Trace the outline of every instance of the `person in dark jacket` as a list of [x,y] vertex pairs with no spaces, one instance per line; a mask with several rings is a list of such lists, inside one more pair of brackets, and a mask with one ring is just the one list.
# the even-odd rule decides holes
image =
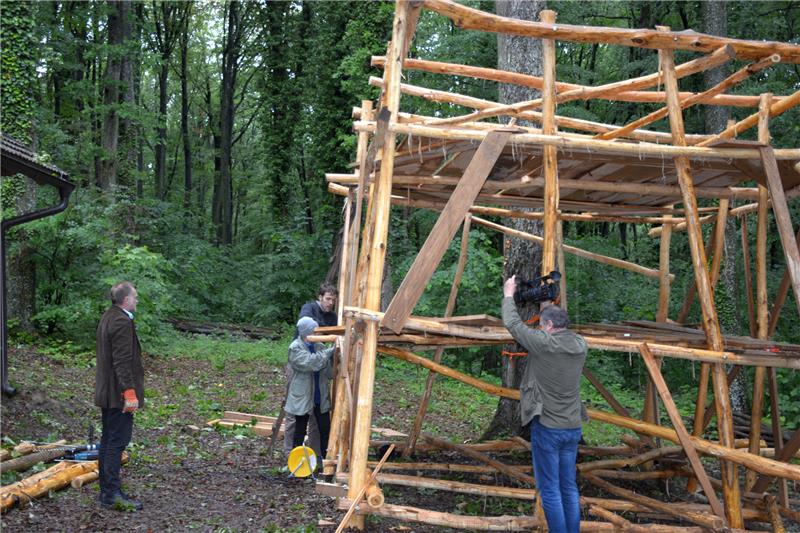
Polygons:
[[[308,317],[312,319],[320,326],[338,326],[338,316],[336,312],[336,306],[338,295],[338,289],[329,283],[322,283],[318,291],[316,300],[305,303],[301,308],[298,319]],[[315,417],[310,417],[307,428],[310,446],[319,457],[323,450],[320,432]],[[296,421],[294,415],[287,412],[285,417],[284,452],[287,457],[293,446],[295,425]],[[286,369],[287,382],[291,382],[293,373],[291,365],[287,364]],[[296,329],[294,340],[299,337]]]
[[505,282],[503,290],[502,313],[503,323],[516,341],[528,351],[528,361],[520,387],[520,412],[523,426],[531,422],[531,445],[535,477],[549,531],[553,533],[578,533],[580,528],[579,492],[576,481],[576,466],[577,450],[582,431],[583,411],[580,396],[580,383],[587,352],[587,343],[583,337],[568,329],[569,322],[567,312],[555,305],[544,307],[540,314],[539,330],[530,328],[520,319],[513,297],[516,291],[516,281],[514,275]]
[[99,475],[100,493],[99,500],[102,506],[124,510],[141,510],[142,504],[126,495],[121,488],[120,473],[122,453],[131,440],[135,412],[144,405],[144,370],[141,357],[141,348],[133,322],[138,300],[137,290],[130,282],[124,281],[113,286],[110,291],[111,306],[104,312],[97,329],[95,393],[95,404],[102,409],[102,434],[99,452]]

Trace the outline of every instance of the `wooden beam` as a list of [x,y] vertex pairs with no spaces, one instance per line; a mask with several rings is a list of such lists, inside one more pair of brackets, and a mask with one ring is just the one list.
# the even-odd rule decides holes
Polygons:
[[[774,299],[770,312],[769,333],[769,337],[773,336],[776,329],[779,317],[791,284],[790,275],[788,269],[784,269],[784,273]],[[800,227],[798,229],[795,240],[796,244],[800,247]]]
[[[428,60],[407,58],[404,63],[404,69],[409,70],[414,70],[449,75],[469,77],[528,87],[541,90],[543,83],[542,77],[489,68]],[[612,101],[618,101],[648,103],[663,103],[665,99],[665,92],[656,90],[645,91],[624,91],[617,93],[604,94],[601,99]],[[758,107],[758,96],[725,94],[717,94],[702,103],[709,105],[713,105],[737,107]],[[557,92],[564,92],[577,89],[588,89],[588,86],[571,83],[556,81]],[[385,64],[385,56],[372,56],[370,65],[382,68]],[[682,90],[679,95],[682,100],[694,97],[698,94]]]
[[[594,87],[564,92],[558,95],[556,101],[562,103],[577,100],[584,100],[601,97],[606,94],[613,94],[625,90],[634,90],[658,85],[660,78],[660,73],[654,73],[648,75]],[[472,121],[495,116],[512,114],[535,109],[543,105],[544,101],[544,93],[541,98],[512,104],[501,104],[496,107],[450,118],[436,119],[426,122],[430,125],[457,124],[466,121]],[[724,64],[735,56],[732,50],[727,46],[723,46],[710,55],[700,58],[688,66],[681,69],[676,75],[680,77],[692,71],[691,67],[705,69]]]
[[[731,87],[745,80],[751,75],[780,61],[780,56],[773,54],[744,67],[714,86],[703,92],[686,98],[681,98],[680,108],[684,109],[700,103],[707,103],[717,95],[721,94]],[[665,106],[616,130],[598,135],[598,139],[610,139],[622,137],[640,128],[662,119],[668,115],[668,108]]]
[[[659,271],[619,259],[606,256],[587,251],[579,248],[567,245],[563,245],[564,252],[604,264],[631,271],[652,278],[658,278],[660,275]],[[473,217],[474,221],[479,224],[516,237],[534,242],[542,245],[544,241],[542,237],[494,223],[479,217]],[[672,280],[675,276],[670,274]]]
[[[723,350],[724,344],[713,298],[713,294],[706,266],[706,259],[702,245],[702,238],[691,170],[688,158],[680,156],[675,158],[678,180],[682,190],[689,241],[695,277],[703,318],[703,325],[710,347],[714,350]],[[681,146],[685,145],[683,119],[680,106],[673,54],[671,50],[660,49],[659,54],[659,63],[664,76],[664,83],[669,111],[670,126],[675,144]],[[732,447],[734,439],[732,417],[724,368],[721,364],[716,364],[712,370],[712,375],[720,441],[725,446]],[[741,516],[741,505],[736,464],[722,460],[721,465],[726,517],[730,526],[739,528],[743,527],[743,520]]]
[[461,5],[449,0],[425,0],[425,7],[451,19],[459,28],[477,30],[538,38],[549,38],[558,40],[594,43],[604,43],[635,47],[675,50],[687,50],[708,53],[728,45],[732,46],[738,58],[744,60],[758,59],[769,54],[778,53],[784,62],[800,63],[800,46],[794,44],[771,41],[758,41],[734,39],[698,33],[693,31],[675,32],[644,29],[630,29],[614,27],[595,27],[560,24],[555,26],[537,22],[521,20],[503,17]]
[[[454,310],[459,287],[464,270],[467,261],[471,215],[467,214],[464,219],[459,257],[454,277],[443,317],[451,317]],[[424,421],[434,382],[437,374],[430,370],[426,380],[425,387],[414,423],[407,439],[407,445],[403,452],[403,457],[408,458],[413,452]],[[437,363],[441,362],[444,346],[436,349],[433,360]]]
[[684,425],[680,414],[675,404],[668,387],[660,371],[658,363],[645,342],[640,347],[640,353],[655,387],[659,394],[666,410],[693,471],[705,494],[714,513],[721,518],[725,518],[725,512],[713,489],[695,448]]
[[[374,387],[375,363],[377,353],[378,323],[369,321],[364,324],[363,345],[357,388],[350,461],[350,479],[348,495],[353,500],[365,490],[367,477],[366,463],[368,458]],[[371,233],[364,299],[364,307],[371,310],[380,310],[380,287],[383,274],[389,227],[391,187],[396,139],[396,134],[389,127],[383,145],[379,180],[373,184],[374,224],[370,227]],[[389,124],[396,122],[400,99],[399,87],[402,74],[403,51],[407,48],[405,42],[408,25],[410,5],[406,0],[397,0],[392,32],[392,39],[388,54],[390,59],[386,70],[385,107],[390,113]],[[359,516],[351,519],[346,525],[363,530],[365,520]]]
[[[790,440],[784,444],[780,452],[776,454],[776,460],[789,462],[800,448],[800,429],[794,431]],[[771,476],[762,474],[758,479],[752,488],[752,492],[758,493],[766,490],[772,480]]]
[[[544,191],[543,195],[544,205],[543,234],[541,275],[547,275],[556,268],[556,261],[557,219],[559,199],[558,168],[556,148],[552,146],[543,146],[542,150],[544,183]],[[542,39],[543,78],[544,82],[541,97],[543,117],[542,122],[542,133],[546,135],[556,135],[555,113],[557,100],[555,83],[556,79],[556,42],[551,39]],[[555,25],[556,15],[554,11],[545,9],[540,12],[539,17],[542,24]]]
[[753,297],[752,281],[751,262],[749,248],[749,242],[747,222],[747,215],[745,214],[740,217],[741,242],[742,248],[745,283],[745,297],[748,309],[748,320],[750,336],[755,338],[757,334],[755,307]]
[[786,261],[786,268],[791,281],[796,304],[800,313],[800,251],[794,236],[794,231],[790,214],[773,149],[768,146],[759,148],[762,155],[762,160],[767,180],[772,206]]
[[[722,139],[730,139],[757,125],[759,118],[759,113],[757,112],[729,127],[713,137],[702,142],[697,146],[708,146]],[[800,103],[800,90],[781,100],[770,105],[769,110],[769,117],[776,117],[796,106]]]
[[512,133],[511,131],[497,131],[489,133],[481,144],[434,226],[390,304],[384,317],[384,324],[397,333],[401,331],[447,248],[461,222],[464,218]]

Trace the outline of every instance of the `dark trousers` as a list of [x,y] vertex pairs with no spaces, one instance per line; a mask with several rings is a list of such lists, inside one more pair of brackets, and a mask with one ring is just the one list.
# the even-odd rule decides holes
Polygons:
[[101,497],[112,498],[121,488],[120,474],[122,453],[131,440],[134,418],[132,413],[124,413],[118,408],[102,408],[102,433],[99,451],[99,463],[98,468]]
[[[320,413],[320,405],[315,405],[313,412],[320,435],[320,443],[322,454],[324,459],[326,457],[330,430],[330,412]],[[303,444],[306,434],[310,414],[299,416],[295,416],[295,427],[293,439],[293,446],[296,447]]]

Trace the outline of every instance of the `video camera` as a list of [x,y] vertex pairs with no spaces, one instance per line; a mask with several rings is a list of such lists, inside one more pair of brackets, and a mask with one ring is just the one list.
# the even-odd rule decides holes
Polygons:
[[557,271],[552,271],[547,275],[530,280],[521,279],[517,280],[517,289],[514,295],[514,300],[517,305],[525,303],[535,303],[555,300],[559,293],[559,287],[558,283],[561,278],[561,274]]

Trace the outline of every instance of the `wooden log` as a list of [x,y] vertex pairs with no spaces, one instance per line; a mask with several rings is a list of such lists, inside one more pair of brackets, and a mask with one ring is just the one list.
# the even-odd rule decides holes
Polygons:
[[[358,491],[352,501],[345,515],[337,528],[336,533],[341,533],[356,509],[356,507],[369,489],[370,484],[374,482],[383,464],[389,457],[394,449],[394,445],[391,445],[384,454],[381,460],[372,471],[365,478]],[[351,525],[357,527],[359,522],[361,522],[363,528],[363,521],[354,521]],[[352,490],[348,490],[348,498],[351,491]],[[352,473],[350,479],[352,483]]]
[[[383,472],[377,476],[378,481],[383,484],[421,488],[445,491],[489,497],[501,497],[534,501],[538,492],[533,489],[476,484],[457,481],[397,474],[390,474]],[[497,473],[496,469],[489,467],[483,467],[489,473]],[[462,465],[466,467],[475,465]]]
[[[555,146],[543,146],[542,151],[543,174],[545,182],[543,196],[544,202],[543,235],[541,269],[541,276],[548,274],[556,268],[557,215],[559,207],[559,195],[557,153]],[[543,86],[541,96],[543,117],[542,122],[542,133],[546,135],[556,135],[555,112],[557,99],[555,83],[556,75],[556,60],[555,41],[545,38],[542,43],[543,77]],[[545,9],[539,12],[540,23],[555,25],[556,15],[555,11]]]
[[[601,97],[606,94],[611,94],[626,90],[635,90],[657,85],[660,81],[660,72],[631,79],[590,87],[560,93],[555,100],[559,103],[564,103],[576,100],[585,100]],[[511,104],[502,104],[492,108],[460,116],[431,120],[426,124],[434,125],[453,124],[495,116],[512,114],[537,108],[544,105],[545,98],[544,94],[547,89],[548,82],[545,81],[543,85],[542,97],[527,101]],[[723,46],[711,54],[697,60],[688,67],[681,69],[680,73],[689,72],[691,67],[701,65],[705,68],[714,68],[709,65],[722,64],[730,60],[735,54],[729,47]],[[547,72],[546,68],[544,72],[546,78]]]
[[368,505],[373,508],[379,508],[385,503],[385,499],[383,493],[381,489],[378,485],[376,481],[371,481],[366,485],[365,498]]
[[[476,109],[492,109],[500,105],[500,103],[451,92],[430,89],[409,84],[401,84],[401,91],[405,94],[425,99],[429,101],[459,105]],[[555,119],[558,127],[595,133],[602,133],[615,130],[619,126],[557,115]],[[632,139],[641,141],[671,143],[671,134],[646,130],[637,130],[628,135]],[[542,122],[542,112],[530,110],[511,114],[514,118],[534,122]],[[690,135],[687,140],[691,144],[696,144],[708,138],[708,135]],[[461,127],[477,128],[484,127],[486,123],[472,122],[462,122]],[[422,123],[429,121],[433,117],[408,116],[409,121]],[[376,87],[383,87],[383,81],[376,77],[369,77],[369,84]],[[533,128],[523,128],[532,133],[540,133],[540,131]]]
[[[541,91],[543,84],[542,77],[489,68],[427,60],[407,58],[404,62],[404,69],[450,75],[470,77],[533,88]],[[665,99],[665,92],[656,90],[645,91],[622,91],[618,93],[605,93],[600,99],[616,101],[647,103],[663,103]],[[723,94],[717,94],[702,102],[707,105],[713,105],[737,107],[758,107],[758,96]],[[587,89],[587,86],[572,83],[556,81],[556,87],[559,93],[577,89]],[[371,56],[371,66],[381,67],[385,65],[386,56]],[[681,101],[695,97],[699,94],[681,90],[679,94]],[[770,60],[775,56],[771,55],[766,57]]]
[[762,162],[766,176],[776,224],[781,241],[786,263],[786,268],[790,278],[797,308],[800,313],[800,250],[796,241],[790,213],[773,149],[769,146],[759,147],[762,157]]
[[773,529],[773,533],[785,533],[786,529],[785,528],[774,496],[770,495],[765,495],[764,498],[765,504],[771,524]]
[[0,462],[3,461],[7,460],[12,457],[11,456],[11,452],[9,450],[2,448],[4,449],[0,449]]
[[669,514],[675,519],[688,521],[705,528],[711,529],[713,531],[721,531],[725,525],[725,520],[721,517],[693,511],[683,510],[677,510],[672,506],[652,498],[641,495],[629,490],[618,487],[594,475],[588,474],[582,474],[582,477],[594,485],[608,492],[617,496],[655,510],[659,512]]
[[80,488],[86,485],[98,480],[99,474],[96,470],[91,472],[90,472],[77,476],[73,478],[70,484],[72,488]]
[[[706,103],[717,95],[721,94],[731,87],[745,80],[751,75],[780,61],[780,56],[772,54],[744,67],[714,86],[703,92],[686,98],[680,97],[681,108],[685,109],[699,103]],[[665,106],[614,131],[601,134],[596,138],[605,139],[611,139],[624,136],[633,131],[664,118],[668,115],[668,108]]]
[[39,477],[37,475],[9,486],[3,487],[0,491],[0,510],[4,513],[16,505],[24,506],[32,500],[47,494],[53,490],[58,490],[70,484],[75,477],[97,469],[97,461],[86,461],[88,462],[66,463],[62,462],[41,473],[46,475]]
[[638,526],[618,515],[614,513],[596,505],[589,505],[589,513],[609,522],[622,529],[622,531],[629,531],[635,533],[642,533],[648,531],[646,528]]
[[[462,231],[460,251],[455,273],[444,314],[445,317],[452,316],[461,280],[466,264],[468,253],[469,235],[471,223],[471,215],[467,214],[464,219]],[[429,370],[425,386],[416,417],[408,438],[407,445],[403,452],[405,458],[410,457],[414,450],[429,403],[433,385],[437,374]],[[444,351],[443,347],[437,349],[433,357],[434,362],[440,363]]]
[[754,41],[742,40],[697,33],[693,31],[683,32],[657,31],[646,29],[630,29],[615,27],[595,27],[560,24],[556,26],[536,22],[503,17],[468,7],[449,0],[425,0],[425,7],[451,19],[459,28],[485,31],[537,38],[548,38],[565,41],[612,44],[636,47],[675,50],[689,50],[708,53],[729,45],[733,48],[738,58],[744,60],[760,59],[768,54],[779,53],[783,62],[800,63],[800,46],[781,42]]
[[748,321],[750,336],[755,338],[757,334],[756,318],[755,307],[753,298],[752,279],[747,222],[747,215],[745,214],[740,217],[741,240],[745,283],[745,298],[747,302],[748,312]]
[[641,355],[655,387],[661,398],[675,430],[682,447],[714,513],[722,519],[726,514],[713,489],[695,448],[684,426],[679,412],[674,402],[668,387],[660,371],[658,363],[645,342],[641,346]]
[[[768,371],[768,383],[770,398],[772,433],[774,437],[774,446],[773,457],[777,457],[783,449],[783,434],[781,429],[779,399],[778,386],[775,369],[771,368]],[[777,479],[778,491],[778,497],[781,505],[788,508],[788,487],[785,479]],[[796,454],[795,459],[800,458]]]
[[24,471],[41,462],[47,463],[66,455],[66,450],[59,448],[48,449],[28,454],[12,459],[6,461],[0,462],[0,473],[4,473],[14,471]]
[[[800,448],[800,430],[796,430],[789,441],[784,444],[779,454],[776,454],[776,460],[781,461],[789,461]],[[770,475],[763,473],[761,474],[752,488],[752,492],[758,493],[765,491],[772,479]]]
[[590,472],[596,470],[603,470],[627,468],[636,466],[668,456],[682,454],[683,448],[676,446],[658,448],[630,457],[587,462],[580,463],[577,466],[579,472]]
[[[724,344],[714,303],[711,285],[706,268],[706,259],[702,245],[702,237],[697,210],[697,202],[689,160],[684,157],[675,157],[675,163],[679,184],[682,190],[689,241],[696,284],[701,306],[703,325],[710,348],[717,350],[723,349]],[[683,119],[680,106],[673,54],[671,50],[659,49],[659,63],[664,75],[664,82],[669,112],[669,121],[675,145],[685,146]],[[732,446],[734,438],[732,428],[730,402],[726,385],[724,368],[719,363],[712,368],[712,375],[720,441],[725,446]],[[721,462],[725,508],[725,513],[730,527],[743,528],[736,463]]]
[[494,468],[505,475],[511,478],[531,486],[535,486],[535,481],[533,477],[521,472],[516,469],[510,468],[506,465],[492,458],[487,455],[464,446],[423,434],[423,439],[441,449],[455,451],[473,459],[480,461]]
[[[388,462],[383,465],[382,470],[384,474],[388,471],[436,471],[473,474],[494,474],[498,471],[491,466],[485,465],[458,464],[448,463],[408,462],[396,463]],[[532,472],[532,465],[506,465],[510,468],[514,468],[523,472]],[[368,466],[373,467],[377,462],[369,461]],[[380,474],[377,479],[381,480]]]
[[[758,148],[730,148],[664,145],[642,142],[634,144],[592,139],[580,139],[560,134],[553,136],[530,133],[521,133],[514,136],[515,144],[536,146],[543,145],[550,145],[558,147],[560,151],[568,155],[572,152],[584,152],[592,150],[599,154],[622,155],[645,158],[649,156],[666,157],[684,156],[690,159],[711,159],[715,160],[726,159],[758,159]],[[414,124],[393,123],[389,128],[393,133],[435,139],[467,140],[481,141],[489,132],[453,127],[443,128]],[[781,149],[774,152],[777,160],[797,160],[800,149]],[[372,122],[356,121],[353,126],[355,131],[374,131],[376,125]]]
[[38,444],[28,441],[23,441],[13,447],[13,452],[18,456],[22,456],[30,454],[34,452],[43,451],[62,447],[68,443],[65,439],[62,439],[51,443],[43,444]]
[[[580,257],[640,274],[649,277],[658,278],[660,274],[659,271],[619,259],[606,256],[587,251],[579,248],[567,245],[563,245],[564,252]],[[473,217],[474,221],[479,224],[496,230],[508,235],[510,235],[542,245],[546,242],[542,237],[518,230],[513,229],[478,217]],[[669,275],[674,278],[673,274]]]
[[[364,329],[363,344],[357,392],[357,405],[355,410],[350,461],[350,479],[348,496],[357,502],[363,495],[371,425],[378,324],[374,322],[367,322]],[[370,226],[372,236],[369,248],[367,272],[365,278],[364,307],[371,310],[380,309],[380,287],[384,269],[389,227],[391,186],[394,163],[396,135],[389,127],[384,141],[379,179],[373,184],[374,224]],[[405,42],[409,19],[410,4],[404,0],[399,0],[396,5],[389,56],[386,71],[385,107],[390,113],[389,124],[396,123],[400,97],[399,88],[402,73],[402,62],[405,57],[406,46]],[[353,522],[343,521],[338,530],[343,528],[345,524],[363,530],[364,522],[362,517],[354,517]]]
[[[759,118],[758,112],[749,116],[724,130],[718,134],[698,144],[698,146],[709,146],[720,140],[732,138],[757,125]],[[798,91],[777,102],[772,103],[769,107],[768,114],[770,118],[776,117],[796,106],[800,103],[800,91]]]
[[481,143],[438,219],[389,305],[384,316],[384,324],[397,333],[400,332],[435,270],[461,222],[464,218],[486,179],[510,138],[512,131],[498,131],[489,133]]

